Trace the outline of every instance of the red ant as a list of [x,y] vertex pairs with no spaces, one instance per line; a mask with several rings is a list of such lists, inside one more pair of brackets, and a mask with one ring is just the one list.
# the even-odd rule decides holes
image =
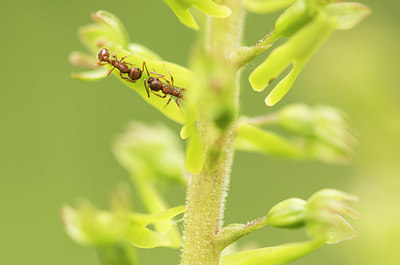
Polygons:
[[[119,61],[116,55],[116,51],[114,52],[113,57],[115,59],[109,59],[110,55],[108,49],[104,48],[103,48],[99,51],[98,56],[99,62],[95,64],[95,67],[104,65],[108,63],[114,66],[108,73],[108,77],[116,67],[120,72],[120,76],[121,78],[134,83],[139,79],[141,78],[143,70],[146,65],[146,64],[143,60],[143,63],[142,70],[136,67],[129,68],[128,65],[134,65],[132,64],[127,62],[123,62],[124,59],[130,56],[130,55],[125,56],[120,59]],[[129,78],[122,76],[123,73],[127,73]],[[149,97],[149,93],[147,90],[148,95]]]
[[[149,89],[150,87],[151,92],[157,96],[161,98],[165,98],[168,96],[166,95],[171,95],[165,107],[169,104],[172,99],[173,96],[176,97],[175,103],[176,103],[180,109],[180,105],[178,101],[180,99],[184,99],[184,97],[182,93],[181,92],[186,89],[181,88],[179,89],[175,88],[174,84],[174,80],[170,71],[164,66],[167,70],[170,76],[171,80],[171,82],[166,79],[164,75],[154,72],[149,72],[146,65],[144,65],[146,69],[147,75],[149,76],[146,83],[146,79],[144,79],[144,84],[149,97]],[[159,78],[163,79],[169,85],[164,85],[163,83]],[[150,73],[157,75],[159,77],[152,77],[151,78]],[[161,95],[154,92],[161,91],[165,95]]]

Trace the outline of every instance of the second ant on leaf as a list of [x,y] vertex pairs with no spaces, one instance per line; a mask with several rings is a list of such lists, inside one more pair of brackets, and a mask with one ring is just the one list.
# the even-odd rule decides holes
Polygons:
[[[179,89],[175,88],[174,84],[174,80],[172,75],[170,71],[167,69],[165,65],[164,66],[168,72],[170,76],[170,81],[167,80],[164,75],[154,72],[149,72],[146,65],[143,66],[145,67],[148,77],[149,75],[148,80],[144,79],[144,83],[146,90],[149,96],[149,87],[151,91],[151,92],[157,96],[161,98],[165,98],[168,96],[166,95],[171,95],[165,107],[169,104],[172,99],[173,96],[176,97],[175,103],[176,103],[180,109],[180,105],[178,101],[180,99],[184,99],[184,97],[182,93],[180,93],[186,89],[181,88]],[[150,73],[157,75],[159,77],[154,77],[150,76]],[[164,85],[162,81],[160,79],[164,80],[168,85]],[[165,95],[161,95],[157,93],[155,93],[159,91],[160,91]]]

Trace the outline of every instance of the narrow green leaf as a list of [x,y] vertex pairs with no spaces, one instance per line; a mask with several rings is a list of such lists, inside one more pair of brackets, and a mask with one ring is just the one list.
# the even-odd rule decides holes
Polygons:
[[107,77],[108,70],[104,68],[99,68],[101,69],[97,69],[85,72],[73,73],[71,75],[73,78],[86,81],[97,81],[106,77]]
[[299,243],[294,243],[277,246],[258,249],[247,251],[240,252],[235,254],[224,256],[221,259],[221,265],[269,265],[286,264],[292,261],[300,258],[312,252],[322,246],[326,242],[319,240],[312,240],[308,241]]
[[354,27],[362,21],[372,12],[370,8],[366,6],[359,3],[349,2],[345,2],[343,3],[339,3],[331,4],[327,6],[326,11],[329,15],[335,17],[338,23],[337,29],[342,30],[346,30],[350,29]]
[[186,158],[186,167],[189,172],[193,174],[199,174],[201,171],[203,167],[204,161],[204,147],[202,143],[199,135],[196,129],[195,124],[192,124],[190,130],[190,136],[187,143]]
[[294,3],[297,0],[246,0],[245,2],[245,6],[248,11],[255,13],[270,13],[281,10]]
[[253,126],[246,124],[241,124],[236,128],[235,148],[239,150],[246,151],[251,151],[271,155],[282,157],[298,158],[305,157],[301,150],[297,146],[286,139],[270,131],[263,130]]
[[114,15],[106,11],[97,11],[96,13],[92,14],[92,20],[99,23],[103,24],[109,27],[115,38],[115,43],[120,45],[124,47],[128,45],[129,41],[129,36],[124,26],[120,20]]

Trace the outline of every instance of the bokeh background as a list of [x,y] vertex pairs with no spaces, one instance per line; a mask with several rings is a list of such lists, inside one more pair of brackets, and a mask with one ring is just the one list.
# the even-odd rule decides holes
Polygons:
[[[2,60],[1,64],[0,119],[0,264],[9,265],[65,265],[76,264],[95,265],[100,264],[93,250],[76,245],[64,233],[59,214],[61,206],[83,196],[100,206],[105,206],[109,195],[119,182],[128,182],[128,174],[118,165],[111,152],[110,145],[116,134],[122,132],[129,121],[138,120],[150,123],[163,122],[178,132],[180,126],[168,120],[114,77],[93,83],[81,82],[70,78],[70,73],[79,69],[69,64],[67,57],[72,50],[84,50],[75,33],[79,26],[90,23],[90,12],[102,9],[115,13],[127,27],[133,41],[140,43],[159,53],[164,59],[186,65],[195,33],[180,24],[170,9],[161,0],[125,1],[86,0],[52,1],[3,1],[0,19]],[[314,162],[300,162],[274,159],[255,154],[236,153],[226,213],[226,223],[247,221],[265,214],[272,205],[286,198],[297,197],[306,198],[314,192],[325,187],[337,188],[358,195],[362,200],[353,206],[361,212],[363,218],[351,222],[359,233],[359,238],[336,245],[325,246],[320,250],[293,263],[297,265],[340,265],[399,264],[400,228],[400,107],[399,72],[400,22],[398,12],[400,5],[396,0],[378,1],[364,0],[375,11],[366,21],[351,31],[336,32],[314,57],[303,72],[286,98],[275,109],[292,102],[320,103],[336,106],[348,113],[359,140],[354,161],[347,166],[335,166]],[[304,231],[289,231],[266,228],[241,240],[239,245],[256,244],[264,246],[304,239]],[[264,104],[265,93],[253,92],[247,80],[248,75],[256,66],[255,62],[247,67],[242,78],[242,113],[254,115],[271,111]],[[245,45],[254,43],[269,31],[277,14],[267,15],[248,14],[246,20]],[[177,264],[179,251],[160,248],[140,251],[140,264]],[[172,188],[165,191],[171,205],[183,204],[184,189]]]

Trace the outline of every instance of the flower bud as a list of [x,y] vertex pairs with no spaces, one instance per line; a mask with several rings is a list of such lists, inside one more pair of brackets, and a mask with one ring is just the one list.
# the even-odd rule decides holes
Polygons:
[[273,227],[293,229],[299,228],[303,226],[305,221],[304,217],[306,208],[306,201],[298,198],[290,198],[279,203],[274,206],[269,212],[267,216],[267,223]]

